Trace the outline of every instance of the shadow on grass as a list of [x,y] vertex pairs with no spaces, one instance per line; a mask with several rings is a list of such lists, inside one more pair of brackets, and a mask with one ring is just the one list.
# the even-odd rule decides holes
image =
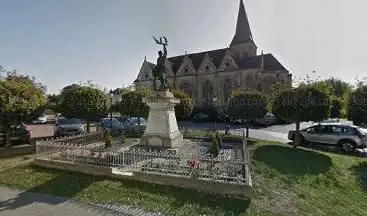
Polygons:
[[314,175],[327,172],[332,165],[332,161],[328,156],[312,151],[306,150],[299,148],[296,149],[285,146],[277,145],[265,145],[256,149],[254,153],[254,159],[263,162],[269,166],[277,170],[278,172],[289,175],[297,175],[314,174]]
[[[311,149],[326,152],[342,155],[354,156],[359,157],[365,157],[365,154],[356,150],[353,152],[343,152],[341,149],[334,145],[327,145],[319,143],[314,143],[310,144],[302,145],[301,147],[309,149]],[[289,142],[286,144],[293,146],[294,144],[294,142]]]
[[[152,196],[165,197],[173,197],[168,206],[169,211],[174,211],[178,208],[192,204],[198,206],[198,210],[210,208],[213,211],[225,212],[225,215],[237,215],[247,211],[250,201],[246,200],[216,196],[196,191],[169,186],[157,185],[129,180],[119,180],[90,175],[85,175],[80,173],[34,167],[29,167],[25,169],[32,169],[31,175],[47,176],[52,175],[55,177],[43,183],[24,192],[19,194],[14,198],[0,203],[0,211],[15,209],[32,204],[35,202],[55,205],[66,201],[66,199],[58,197],[70,198],[77,197],[83,197],[83,201],[95,203],[97,200],[102,204],[118,204],[120,197],[127,194],[128,192],[133,201],[150,200]],[[111,189],[116,192],[111,194],[98,194]],[[108,184],[107,188],[102,182],[106,180],[116,184]],[[157,206],[161,205],[166,206],[165,211],[168,203],[156,203]],[[52,195],[48,196],[27,192],[34,192]],[[83,190],[89,187],[87,190]]]
[[249,206],[251,201],[249,200],[225,197],[220,195],[211,195],[207,193],[203,192],[199,192],[195,190],[186,189],[170,186],[149,184],[147,183],[132,181],[123,181],[124,185],[128,185],[128,187],[134,187],[140,191],[161,196],[167,196],[174,197],[175,200],[170,204],[170,209],[176,209],[180,208],[185,205],[199,205],[199,209],[204,209],[208,208],[212,209],[216,209],[216,212],[225,212],[225,215],[238,215],[246,212]]
[[[65,198],[73,197],[94,182],[93,177],[75,175],[70,172],[65,172],[56,170],[52,170],[52,174],[56,176],[55,177],[47,181],[24,192],[17,192],[11,197],[7,200],[0,203],[0,212],[7,210],[13,210],[30,205],[36,203],[43,203],[51,205],[56,205],[64,202],[68,199]],[[32,169],[33,172],[38,172],[46,175],[51,173],[51,171],[46,169],[33,167],[30,165],[27,166]],[[2,172],[11,172],[11,170],[6,170]],[[28,179],[27,181],[32,179]]]
[[362,162],[357,165],[352,167],[351,166],[351,170],[355,173],[356,179],[360,184],[365,191],[367,192],[367,162]]

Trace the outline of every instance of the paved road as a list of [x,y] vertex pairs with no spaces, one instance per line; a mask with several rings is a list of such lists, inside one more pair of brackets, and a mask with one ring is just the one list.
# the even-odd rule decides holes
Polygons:
[[94,205],[78,203],[67,199],[42,194],[27,192],[20,190],[16,190],[0,187],[0,216],[51,216],[118,216],[164,216],[164,214],[146,212],[140,209],[132,208],[130,206],[98,205],[99,204]]
[[[266,127],[254,127],[250,128],[249,133],[250,138],[253,138],[265,140],[283,142],[288,142],[290,141],[287,137],[289,129],[290,130],[295,129],[295,124],[290,124],[288,125],[277,125]],[[179,122],[180,127],[181,126],[186,126],[192,128],[205,128],[209,129],[213,128],[213,123],[201,123],[183,122]],[[241,135],[244,128],[242,125],[231,125],[231,133]],[[221,131],[224,131],[225,125],[227,124],[221,123],[217,123],[216,128]],[[304,122],[300,124],[302,129],[303,128],[313,125],[312,124],[311,122]]]

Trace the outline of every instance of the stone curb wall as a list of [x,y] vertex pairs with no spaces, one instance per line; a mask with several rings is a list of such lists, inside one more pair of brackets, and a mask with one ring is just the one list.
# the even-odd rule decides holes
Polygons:
[[167,185],[184,188],[194,189],[199,191],[203,191],[214,194],[220,194],[243,199],[251,199],[253,195],[253,190],[252,185],[230,183],[220,182],[204,179],[197,179],[186,176],[165,175],[161,174],[137,171],[131,171],[125,172],[121,170],[112,168],[79,163],[77,162],[69,162],[52,160],[47,158],[36,158],[32,161],[34,165],[42,167],[80,172],[85,174],[103,176],[119,179],[123,179],[139,181],[155,184],[163,185]]

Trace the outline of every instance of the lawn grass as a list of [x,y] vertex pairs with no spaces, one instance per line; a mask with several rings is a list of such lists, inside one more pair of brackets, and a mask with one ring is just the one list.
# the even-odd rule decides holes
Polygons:
[[252,164],[252,177],[256,196],[250,201],[240,200],[210,195],[189,190],[165,186],[161,186],[131,181],[119,181],[69,172],[39,168],[25,165],[21,157],[10,159],[0,159],[0,184],[63,197],[70,197],[75,200],[98,203],[121,203],[141,207],[147,210],[165,212],[173,215],[290,215],[364,215],[367,210],[367,160],[355,157],[304,149],[293,149],[286,145],[264,141],[259,141],[251,148]]

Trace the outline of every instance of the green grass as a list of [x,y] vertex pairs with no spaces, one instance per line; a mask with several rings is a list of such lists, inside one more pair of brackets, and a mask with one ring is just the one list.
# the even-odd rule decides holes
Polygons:
[[25,164],[28,160],[24,160],[20,157],[12,159],[0,159],[0,184],[63,197],[69,197],[80,201],[104,203],[120,203],[138,206],[151,211],[160,211],[176,215],[292,215],[364,215],[367,210],[367,160],[355,157],[304,149],[295,149],[279,144],[260,141],[253,146],[251,152],[253,165],[252,167],[255,196],[251,201],[232,199],[219,196],[214,196],[189,190],[148,184],[131,181],[119,181],[74,173],[33,167]]

